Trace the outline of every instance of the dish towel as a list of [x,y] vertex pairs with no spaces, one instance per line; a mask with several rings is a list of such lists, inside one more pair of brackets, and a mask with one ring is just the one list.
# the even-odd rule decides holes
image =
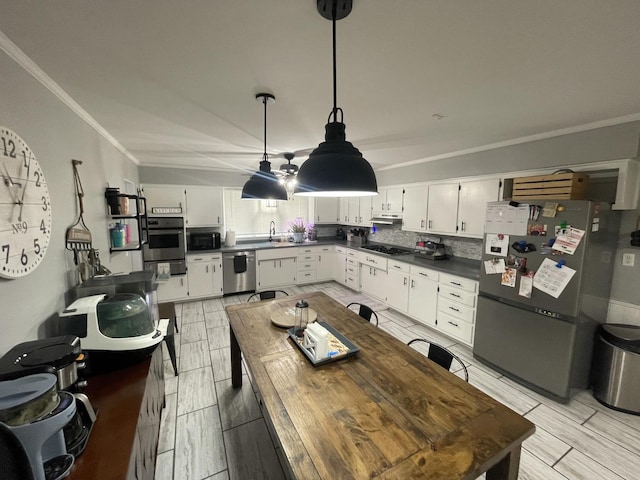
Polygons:
[[238,255],[234,256],[234,271],[236,274],[243,273],[247,271],[247,260],[246,255]]

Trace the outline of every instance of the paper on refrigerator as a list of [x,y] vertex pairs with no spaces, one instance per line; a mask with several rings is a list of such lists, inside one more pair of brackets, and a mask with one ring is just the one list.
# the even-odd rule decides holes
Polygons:
[[545,258],[534,277],[533,287],[542,291],[557,299],[560,296],[576,272],[575,270],[563,264],[559,269],[558,262]]

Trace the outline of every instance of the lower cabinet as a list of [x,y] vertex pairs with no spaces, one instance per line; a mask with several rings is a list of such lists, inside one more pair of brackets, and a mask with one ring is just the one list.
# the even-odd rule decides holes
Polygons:
[[432,328],[436,328],[436,320],[438,296],[438,281],[439,275],[436,271],[411,265],[410,270],[409,287],[408,314],[423,324]]
[[309,247],[302,247],[298,248],[297,266],[297,283],[300,284],[327,281],[333,279],[334,273],[334,246],[313,246]]
[[387,279],[387,271],[380,268],[369,266],[361,263],[360,272],[360,290],[365,293],[384,301],[386,299]]
[[468,345],[472,345],[473,341],[478,286],[478,282],[473,280],[448,274],[441,274],[439,282],[437,321],[437,328],[444,333],[461,341]]
[[188,295],[187,275],[175,275],[177,276],[172,276],[165,282],[158,283],[157,295],[158,301],[162,302],[187,299]]
[[346,263],[347,257],[346,253],[347,249],[341,246],[336,246],[334,256],[333,262],[334,266],[333,279],[344,286],[346,283]]
[[187,264],[188,296],[190,299],[195,298],[222,296],[222,254],[202,254],[200,255],[187,255]]
[[359,263],[358,254],[356,250],[352,249],[346,249],[345,281],[345,285],[350,288],[356,291],[360,291],[360,267]]
[[295,285],[297,276],[297,264],[298,248],[283,248],[281,249],[256,250],[256,290],[261,291],[286,286]]
[[389,260],[388,265],[386,293],[386,302],[394,309],[403,313],[407,313],[408,309],[410,276],[409,272],[410,268],[409,264],[397,261]]

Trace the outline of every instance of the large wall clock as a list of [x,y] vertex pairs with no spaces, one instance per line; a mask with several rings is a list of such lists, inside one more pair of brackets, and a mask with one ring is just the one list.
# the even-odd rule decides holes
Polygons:
[[2,184],[0,188],[0,277],[12,279],[24,276],[35,270],[43,260],[51,237],[52,219],[50,197],[44,174],[31,149],[16,133],[6,127],[0,127],[0,180]]

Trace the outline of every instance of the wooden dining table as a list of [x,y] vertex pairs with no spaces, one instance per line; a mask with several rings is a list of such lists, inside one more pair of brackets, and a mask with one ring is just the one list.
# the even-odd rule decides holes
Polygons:
[[[517,480],[522,442],[535,432],[535,426],[531,422],[376,326],[365,320],[321,291],[277,299],[226,306],[230,324],[232,381],[234,387],[242,387],[242,357],[254,384],[267,424],[275,438],[287,463],[285,469],[291,477],[301,479],[474,479],[486,472],[486,479]],[[299,299],[305,299],[317,313],[318,321],[326,322],[359,348],[357,355],[315,367],[289,336],[286,329],[273,325],[270,319],[274,311],[293,308]]]

